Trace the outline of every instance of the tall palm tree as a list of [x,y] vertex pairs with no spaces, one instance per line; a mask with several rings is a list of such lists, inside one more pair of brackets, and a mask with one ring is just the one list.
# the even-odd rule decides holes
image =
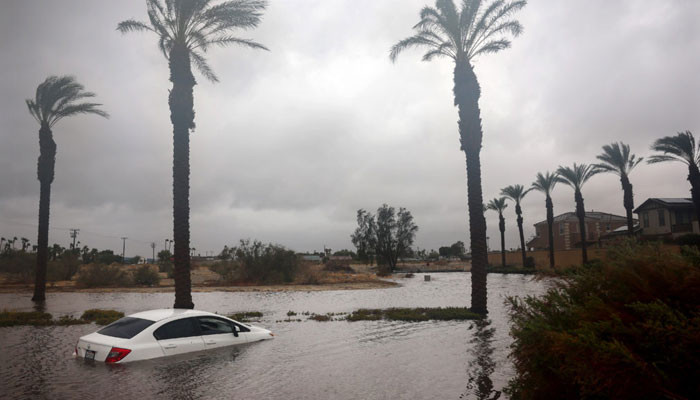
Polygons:
[[506,265],[505,240],[505,219],[503,215],[503,211],[507,208],[506,198],[504,197],[491,199],[486,206],[486,210],[492,210],[497,212],[499,217],[499,227],[501,242],[501,250],[502,266],[505,267]]
[[474,69],[473,64],[477,57],[507,49],[511,43],[507,35],[518,36],[522,31],[522,26],[518,21],[510,18],[526,5],[526,1],[510,1],[494,0],[485,4],[480,0],[462,0],[459,11],[453,0],[437,0],[434,7],[425,6],[420,13],[420,20],[414,27],[416,34],[400,41],[391,48],[390,57],[393,62],[403,50],[413,47],[425,47],[427,51],[422,58],[425,62],[437,57],[448,57],[454,61],[454,104],[458,107],[460,143],[466,157],[470,240],[472,254],[471,291],[472,311],[487,314],[486,270],[487,262],[486,225],[483,213],[483,198],[481,184],[480,152],[482,143],[482,130],[479,105],[480,88]]
[[630,153],[630,146],[621,142],[602,146],[603,153],[597,156],[601,163],[595,164],[595,167],[601,170],[601,172],[609,172],[619,175],[623,191],[623,204],[626,211],[628,230],[628,235],[633,235],[634,231],[633,214],[634,205],[633,192],[633,186],[630,182],[629,177],[629,173],[644,159]]
[[523,222],[521,202],[527,193],[532,190],[531,188],[526,190],[523,185],[515,184],[502,189],[500,194],[515,202],[515,211],[518,219],[516,219],[519,233],[523,267],[526,265],[526,253],[523,226]]
[[556,172],[558,173],[557,181],[566,184],[574,189],[574,195],[576,206],[576,214],[579,221],[582,252],[582,260],[583,264],[588,262],[586,238],[585,212],[584,199],[581,191],[584,184],[593,176],[602,171],[594,165],[582,164],[573,163],[573,167],[565,167],[559,166]]
[[689,131],[680,132],[675,136],[666,136],[655,141],[651,148],[652,150],[663,153],[649,157],[648,163],[656,163],[670,161],[678,161],[687,164],[689,173],[687,179],[691,185],[691,195],[695,208],[696,216],[700,222],[700,148],[696,148],[695,140],[693,134]]
[[81,114],[94,114],[107,118],[108,114],[100,109],[101,104],[80,101],[96,96],[94,93],[84,91],[84,87],[71,76],[50,76],[36,88],[35,99],[27,99],[26,103],[33,118],[40,124],[39,137],[40,153],[37,166],[37,175],[40,185],[39,217],[37,246],[38,244],[34,292],[32,300],[39,302],[45,301],[45,295],[48,252],[48,240],[51,185],[54,179],[54,171],[56,156],[56,144],[53,138],[52,128],[61,119]]
[[262,0],[233,0],[213,5],[211,0],[165,0],[164,4],[159,0],[146,0],[150,24],[129,19],[118,24],[118,30],[123,33],[134,31],[149,31],[158,35],[158,47],[169,62],[170,80],[173,85],[169,95],[170,118],[173,126],[173,195],[175,308],[194,308],[191,293],[190,262],[189,195],[189,134],[194,128],[193,88],[196,84],[192,71],[192,63],[204,77],[213,82],[219,81],[203,56],[211,46],[241,45],[256,49],[268,49],[254,41],[231,36],[230,32],[236,29],[252,29],[259,24],[267,2]]
[[555,173],[546,172],[545,174],[539,173],[537,174],[535,182],[532,183],[532,189],[539,191],[545,194],[546,198],[545,202],[546,208],[546,215],[548,227],[548,245],[550,264],[550,268],[555,268],[554,245],[553,224],[554,220],[553,205],[551,194],[557,182],[558,175]]

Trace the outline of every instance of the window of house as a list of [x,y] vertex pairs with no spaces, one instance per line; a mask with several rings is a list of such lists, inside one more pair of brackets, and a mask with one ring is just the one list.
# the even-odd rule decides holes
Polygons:
[[559,233],[560,235],[564,235],[564,224],[562,223],[560,223],[558,224],[559,228]]
[[612,224],[608,223],[606,225],[606,232],[609,232],[611,229],[611,225]]
[[665,226],[665,210],[659,208],[658,213],[659,226]]
[[643,226],[644,228],[648,228],[650,226],[649,221],[649,212],[644,212],[642,215],[643,222]]

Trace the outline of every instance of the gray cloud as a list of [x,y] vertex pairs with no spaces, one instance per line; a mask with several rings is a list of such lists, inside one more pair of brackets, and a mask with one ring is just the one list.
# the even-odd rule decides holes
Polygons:
[[[429,249],[468,238],[465,162],[458,145],[457,118],[452,102],[452,67],[447,60],[423,63],[418,52],[408,52],[391,65],[387,51],[394,42],[409,35],[425,0],[365,1],[272,1],[259,29],[240,34],[266,44],[271,52],[234,48],[212,50],[208,56],[222,83],[214,85],[199,77],[195,91],[196,129],[191,138],[192,244],[204,253],[248,236],[281,243],[300,250],[349,247],[357,208],[375,209],[384,202],[410,209],[420,227],[416,245]],[[78,117],[55,126],[58,154],[52,201],[51,240],[68,244],[67,227],[80,227],[82,243],[121,250],[119,236],[130,236],[127,253],[150,254],[149,241],[161,244],[170,235],[172,139],[167,104],[168,68],[152,36],[144,34],[119,35],[115,24],[126,18],[146,19],[142,0],[113,2],[28,0],[4,2],[0,7],[0,92],[0,235],[35,237],[38,194],[36,167],[38,126],[28,115],[23,100],[31,96],[37,84],[50,74],[73,74],[104,103],[113,118]],[[642,3],[631,0],[616,2],[531,2],[519,16],[526,29],[507,51],[478,60],[484,139],[482,164],[485,201],[496,196],[502,186],[531,183],[536,173],[576,162],[593,162],[602,145],[620,139],[630,144],[637,155],[647,155],[649,146],[657,137],[699,127],[700,81],[695,78],[700,65],[699,3],[693,2]],[[637,203],[651,196],[689,196],[683,165],[640,165],[632,175]],[[588,208],[623,214],[622,195],[614,175],[594,177],[583,190]],[[544,218],[544,198],[533,192],[524,200],[526,236],[533,234],[532,224]],[[556,213],[573,210],[573,192],[562,185],[554,193]],[[513,207],[507,209],[507,246],[517,246]],[[497,215],[486,213],[492,248],[498,246]]]

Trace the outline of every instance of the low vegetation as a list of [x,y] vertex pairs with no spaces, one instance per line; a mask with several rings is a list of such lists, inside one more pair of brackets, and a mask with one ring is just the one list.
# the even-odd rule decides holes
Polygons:
[[262,312],[256,311],[245,311],[247,312],[242,312],[234,313],[230,315],[227,317],[240,322],[248,322],[252,320],[256,320],[262,318],[263,314]]
[[160,281],[160,277],[157,268],[153,266],[149,265],[142,265],[132,272],[132,279],[133,283],[137,285],[152,286],[158,286]]
[[131,278],[128,273],[123,270],[120,265],[114,264],[110,265],[100,264],[89,264],[82,267],[78,274],[77,282],[77,286],[85,288],[102,287],[121,287],[130,285],[132,283]]
[[605,262],[591,263],[560,278],[560,283],[541,297],[509,298],[513,341],[512,356],[517,374],[507,387],[511,397],[525,399],[555,398],[566,399],[591,398],[646,399],[658,398],[679,399],[699,398],[700,364],[700,268],[698,248],[684,248],[684,255],[672,254],[658,245],[627,242],[610,252]]
[[348,321],[386,320],[416,322],[432,320],[471,320],[483,318],[478,314],[474,313],[465,307],[451,307],[439,308],[400,308],[378,309],[360,309],[347,316]]
[[104,310],[92,309],[84,312],[79,320],[71,316],[62,316],[55,320],[50,313],[33,311],[32,312],[10,311],[5,310],[0,313],[0,327],[23,326],[48,326],[55,325],[62,326],[66,325],[87,324],[94,322],[99,325],[106,325],[124,316],[123,313],[113,310]]
[[535,274],[537,271],[533,268],[524,268],[519,266],[508,265],[504,266],[489,266],[487,269],[487,273],[511,274]]

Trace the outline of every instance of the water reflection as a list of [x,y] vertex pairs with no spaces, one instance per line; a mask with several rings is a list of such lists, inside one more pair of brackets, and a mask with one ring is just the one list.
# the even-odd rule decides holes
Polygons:
[[494,390],[494,386],[491,376],[495,370],[496,363],[493,358],[495,349],[493,344],[495,328],[491,326],[491,320],[486,319],[474,322],[474,335],[470,341],[472,346],[469,352],[471,356],[468,365],[468,381],[465,393],[459,398],[475,398],[479,400],[495,400],[500,398],[502,392]]

